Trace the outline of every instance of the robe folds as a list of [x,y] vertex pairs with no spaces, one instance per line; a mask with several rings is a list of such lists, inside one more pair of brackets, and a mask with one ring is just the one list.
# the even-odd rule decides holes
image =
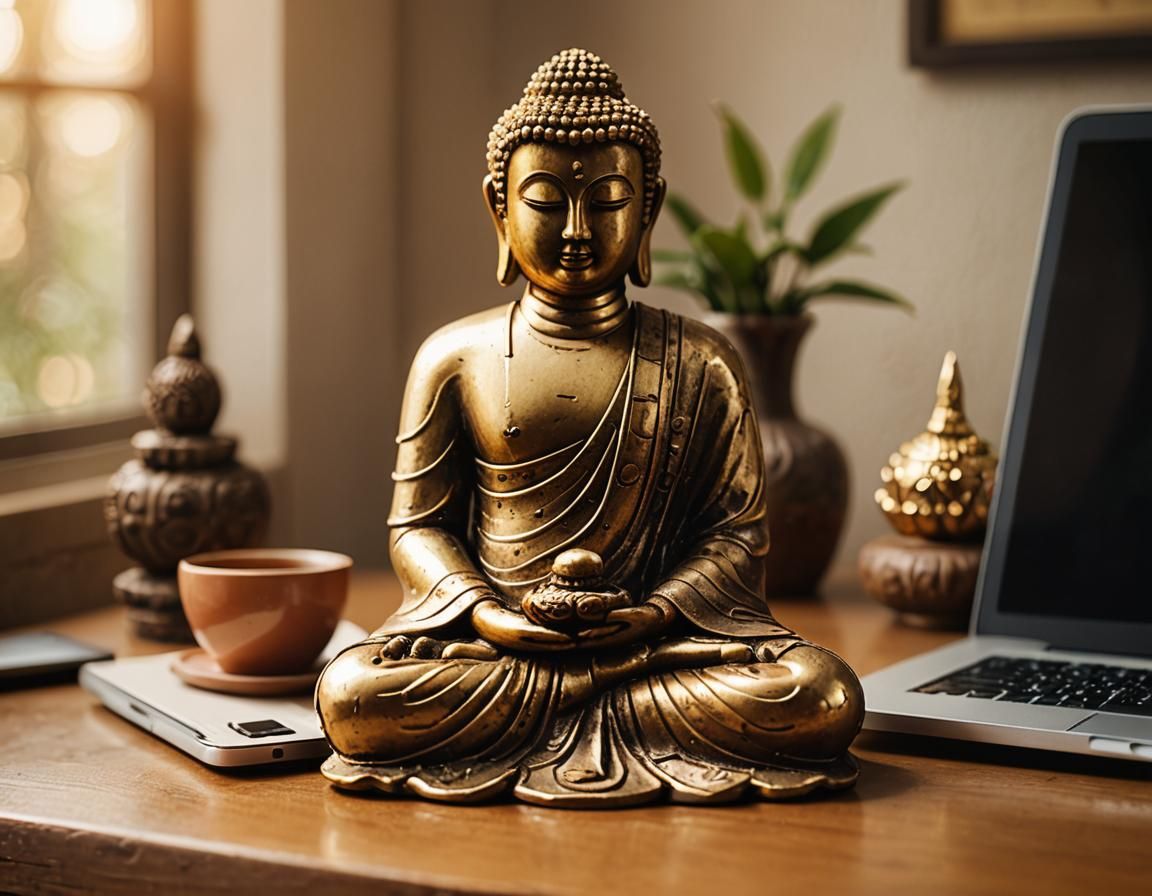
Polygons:
[[403,604],[376,634],[429,633],[461,621],[476,602],[494,597],[513,609],[525,593],[548,576],[554,557],[575,546],[594,551],[604,559],[606,579],[628,591],[636,603],[661,594],[701,633],[731,637],[769,638],[793,635],[773,618],[763,598],[763,558],[768,548],[762,450],[739,356],[723,337],[696,321],[634,303],[632,349],[614,392],[596,426],[585,438],[520,463],[494,463],[480,455],[470,440],[468,409],[461,403],[456,372],[449,371],[409,390],[404,416],[411,426],[400,434],[392,516],[393,554],[407,586]]
[[[508,309],[503,350],[493,311],[432,336],[418,358],[405,394],[391,518],[393,562],[406,591],[400,608],[370,638],[344,651],[326,667],[317,686],[317,710],[334,752],[322,771],[336,786],[471,803],[509,794],[525,802],[577,808],[633,805],[663,798],[686,802],[728,802],[751,792],[772,800],[850,786],[858,772],[847,750],[863,719],[863,693],[853,673],[838,657],[799,638],[773,618],[763,596],[763,561],[768,548],[762,450],[740,360],[726,339],[700,323],[635,303],[630,311],[631,348],[624,360],[625,331],[608,360],[580,384],[583,414],[565,430],[579,440],[524,438],[499,461],[480,449],[512,433],[475,408],[475,400],[499,401],[501,353],[508,410],[516,303]],[[573,547],[600,554],[606,580],[627,590],[635,604],[659,595],[677,608],[682,620],[656,641],[596,650],[452,652],[476,638],[469,611],[481,600],[495,600],[516,611],[523,596],[549,576],[555,557]],[[530,415],[521,418],[529,435],[555,418]],[[397,634],[412,636],[401,652],[396,651]]]

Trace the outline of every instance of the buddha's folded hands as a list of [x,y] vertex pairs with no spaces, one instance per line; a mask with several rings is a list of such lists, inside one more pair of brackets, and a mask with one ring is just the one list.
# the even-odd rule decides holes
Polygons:
[[376,652],[380,662],[407,659],[463,659],[486,660],[495,659],[501,654],[494,646],[480,639],[442,639],[426,636],[410,637],[406,635],[386,637]]
[[608,613],[602,623],[571,633],[536,624],[518,611],[507,608],[495,600],[482,601],[473,607],[471,615],[472,625],[479,636],[492,643],[513,650],[531,652],[549,652],[625,646],[654,638],[667,631],[677,617],[675,609],[669,602],[657,597],[637,606],[619,608]]

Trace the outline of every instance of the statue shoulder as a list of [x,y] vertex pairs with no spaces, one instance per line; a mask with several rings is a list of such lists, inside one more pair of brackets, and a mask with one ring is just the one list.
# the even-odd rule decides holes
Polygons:
[[691,347],[709,359],[710,363],[731,372],[741,382],[745,377],[743,361],[739,353],[729,340],[720,332],[703,322],[693,318],[682,317],[684,327],[683,331],[685,340]]
[[477,362],[477,357],[493,357],[495,348],[500,347],[506,311],[505,307],[495,307],[442,326],[424,341],[417,351],[408,374],[408,385],[404,393],[404,406],[401,416],[401,433],[423,426],[436,409],[455,403],[456,382],[469,367]]
[[640,315],[640,325],[650,338],[664,338],[658,335],[664,332],[666,327],[674,332],[679,330],[685,357],[710,366],[741,382],[746,380],[744,365],[741,355],[724,334],[695,318],[656,308],[637,302],[635,304]]
[[426,338],[418,350],[412,364],[410,382],[418,373],[422,377],[440,383],[450,378],[468,364],[470,357],[480,351],[490,355],[492,350],[502,349],[507,311],[507,305],[502,305],[469,315],[442,326]]

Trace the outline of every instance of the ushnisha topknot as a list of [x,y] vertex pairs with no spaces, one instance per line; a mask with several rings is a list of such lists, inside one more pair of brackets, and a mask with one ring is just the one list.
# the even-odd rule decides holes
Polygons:
[[516,147],[527,142],[550,142],[571,144],[615,141],[633,144],[642,154],[644,173],[644,196],[643,223],[649,224],[660,165],[660,149],[658,133],[647,113],[632,104],[625,95],[616,73],[596,55],[582,49],[572,48],[560,52],[541,65],[530,79],[519,102],[504,112],[489,134],[487,160],[496,194],[497,213],[502,216],[506,213],[507,188],[506,175],[508,161]]

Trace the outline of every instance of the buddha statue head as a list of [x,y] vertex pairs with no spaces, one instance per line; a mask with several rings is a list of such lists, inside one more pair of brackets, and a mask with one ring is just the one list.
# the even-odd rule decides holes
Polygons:
[[627,100],[616,74],[599,57],[580,49],[567,49],[542,64],[529,81],[519,102],[504,112],[490,134],[487,157],[489,173],[484,182],[484,194],[497,234],[499,247],[498,280],[509,286],[522,272],[531,284],[561,298],[600,295],[621,285],[626,274],[640,287],[650,282],[650,237],[666,188],[659,174],[660,152],[658,133],[647,114]]

